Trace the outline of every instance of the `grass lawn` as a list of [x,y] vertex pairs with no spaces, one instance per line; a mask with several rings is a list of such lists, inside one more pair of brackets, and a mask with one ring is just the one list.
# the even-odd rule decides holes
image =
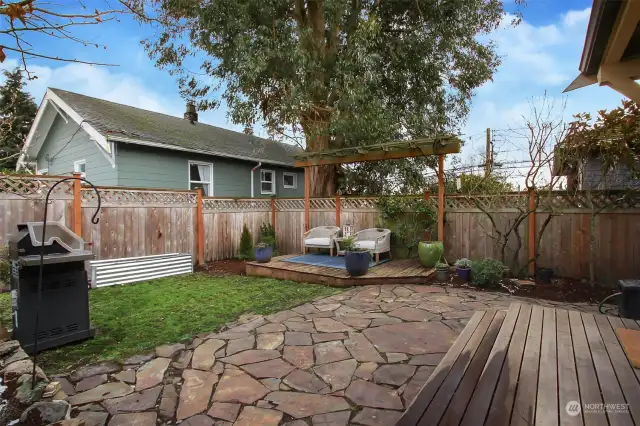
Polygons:
[[[243,276],[214,277],[202,274],[196,274],[188,276],[169,277],[141,283],[90,290],[90,309],[92,323],[97,332],[94,339],[45,352],[39,355],[39,363],[47,373],[57,373],[67,371],[77,366],[103,360],[123,360],[132,355],[154,349],[158,345],[177,342],[189,338],[198,333],[214,331],[219,327],[245,313],[268,314],[292,307],[321,296],[336,294],[341,290],[324,286]],[[0,298],[0,313],[4,324],[10,324],[10,294],[2,294]]]

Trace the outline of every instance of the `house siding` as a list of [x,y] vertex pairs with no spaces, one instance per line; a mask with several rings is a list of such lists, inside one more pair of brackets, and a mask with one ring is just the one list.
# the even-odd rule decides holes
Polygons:
[[[600,189],[609,189],[613,190],[628,189],[636,189],[640,188],[640,180],[632,178],[632,173],[626,165],[619,165],[615,170],[611,171],[605,176],[602,170],[602,163],[600,159],[596,158],[590,158],[584,165],[582,174],[583,178],[581,187],[583,190]],[[640,169],[640,163],[636,166]]]
[[85,159],[86,163],[86,178],[94,184],[107,186],[117,185],[117,177],[116,170],[106,157],[107,153],[103,153],[96,143],[90,139],[89,135],[74,122],[70,119],[67,124],[58,113],[37,156],[37,170],[48,169],[48,175],[69,175],[74,171],[74,161]]
[[[251,197],[251,169],[256,163],[220,157],[211,156],[123,143],[117,143],[116,150],[116,159],[119,186],[174,189],[188,189],[188,161],[195,161],[213,163],[213,178],[214,182],[213,195],[221,197]],[[302,183],[303,174],[299,169],[265,166],[262,167],[276,171],[277,179],[276,197],[294,197],[303,195]],[[282,182],[282,175],[283,171],[295,171],[298,175],[298,185],[296,189],[284,189]],[[254,172],[255,197],[270,197],[260,194],[260,175],[259,169]]]

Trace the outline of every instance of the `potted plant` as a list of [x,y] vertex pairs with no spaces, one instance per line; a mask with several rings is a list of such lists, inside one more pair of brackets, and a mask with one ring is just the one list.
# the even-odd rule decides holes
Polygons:
[[551,283],[551,280],[554,274],[553,270],[554,269],[541,267],[536,269],[536,278],[542,282],[547,284]]
[[420,262],[424,267],[429,268],[433,268],[438,261],[442,258],[444,252],[443,243],[436,241],[421,241],[418,246],[418,253]]
[[445,259],[445,261],[443,262],[439,261],[435,263],[436,273],[436,277],[437,281],[442,282],[447,282],[449,277],[449,266]]
[[273,253],[273,248],[274,242],[272,237],[263,236],[261,240],[255,247],[255,260],[260,263],[266,263],[270,261],[272,257]]
[[341,248],[344,248],[345,254],[345,266],[348,273],[352,276],[361,276],[367,273],[371,259],[371,255],[368,250],[357,247],[355,243],[355,236],[344,238],[340,244]]
[[461,258],[455,262],[456,272],[461,279],[465,281],[469,281],[471,277],[471,269],[472,263],[469,259],[465,258]]

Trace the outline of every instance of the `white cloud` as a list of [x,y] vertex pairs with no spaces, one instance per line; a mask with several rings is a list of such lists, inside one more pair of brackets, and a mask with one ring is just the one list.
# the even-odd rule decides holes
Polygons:
[[591,11],[590,7],[580,11],[570,11],[565,14],[563,20],[564,25],[571,27],[573,26],[577,26],[581,27],[585,25],[588,21]]
[[[468,141],[462,152],[462,157],[467,159],[484,151],[484,136],[486,128],[505,129],[523,126],[522,116],[529,116],[529,101],[545,94],[558,105],[567,102],[563,114],[565,121],[571,121],[573,115],[579,112],[594,112],[619,106],[622,96],[610,88],[594,86],[573,91],[563,95],[562,91],[578,74],[578,66],[583,46],[590,9],[581,10],[571,10],[557,16],[552,24],[536,26],[525,20],[517,27],[507,25],[511,17],[505,17],[503,24],[490,38],[495,41],[498,53],[502,56],[502,63],[491,82],[486,83],[476,91],[466,125],[462,128],[463,138]],[[508,162],[526,155],[526,140],[513,137],[502,150],[509,151],[500,158]]]
[[[48,87],[57,88],[118,103],[179,117],[183,115],[185,103],[178,94],[176,85],[172,87],[165,93],[160,93],[152,88],[137,76],[126,72],[122,72],[116,67],[112,68],[71,63],[55,68],[39,66],[29,66],[29,70],[39,78],[27,82],[26,90],[33,95],[37,103],[41,101]],[[238,131],[242,131],[242,127],[233,124],[227,120],[225,108],[199,113],[199,120],[205,123]],[[10,59],[0,65],[0,69],[13,69],[18,65],[16,61]]]

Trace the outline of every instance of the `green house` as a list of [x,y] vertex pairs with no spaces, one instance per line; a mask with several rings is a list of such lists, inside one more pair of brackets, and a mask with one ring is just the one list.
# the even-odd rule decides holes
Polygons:
[[37,174],[64,175],[79,172],[95,185],[146,188],[187,189],[203,188],[205,195],[227,197],[303,197],[304,174],[302,169],[293,167],[293,156],[300,150],[295,146],[224,129],[199,122],[195,107],[188,103],[183,118],[176,117],[111,102],[58,89],[48,88],[27,139],[25,149],[18,162],[18,168],[32,167]]

